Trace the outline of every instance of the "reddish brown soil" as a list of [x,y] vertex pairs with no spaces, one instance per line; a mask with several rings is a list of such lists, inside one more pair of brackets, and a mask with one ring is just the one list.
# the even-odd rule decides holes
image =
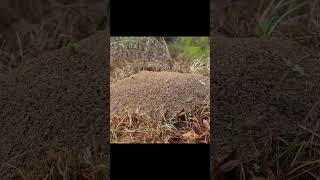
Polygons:
[[[212,87],[214,118],[211,131],[212,137],[211,151],[214,159],[218,159],[235,149],[241,152],[241,157],[244,161],[257,156],[255,149],[261,150],[269,135],[291,134],[298,131],[298,125],[302,125],[318,133],[320,130],[316,123],[318,119],[318,106],[314,109],[312,118],[306,118],[307,114],[319,99],[320,61],[318,55],[292,41],[286,41],[278,39],[264,40],[253,38],[233,38],[213,37],[213,43],[214,75]],[[302,72],[297,66],[303,68]]]
[[108,33],[102,32],[81,41],[74,47],[66,47],[47,53],[41,54],[37,58],[27,59],[19,66],[7,72],[0,73],[0,180],[11,175],[17,173],[13,168],[9,168],[6,163],[22,169],[26,167],[33,169],[46,155],[48,150],[77,148],[79,149],[90,147],[94,153],[93,158],[103,160],[109,163],[108,156],[108,127],[107,104],[109,93],[107,84],[109,80],[106,71],[109,63],[105,60],[108,55]]
[[195,106],[204,102],[206,98],[209,98],[209,78],[198,74],[167,72],[164,71],[160,72],[143,71],[139,73],[123,79],[111,84],[110,96],[111,100],[110,103],[111,113],[115,113],[124,109],[136,110],[136,109],[158,119],[160,115],[164,114],[170,117],[176,113],[182,111],[183,109],[187,112],[194,108]]

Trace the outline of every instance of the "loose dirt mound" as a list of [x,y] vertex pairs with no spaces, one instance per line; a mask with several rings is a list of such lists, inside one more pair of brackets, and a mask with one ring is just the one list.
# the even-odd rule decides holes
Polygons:
[[202,103],[206,98],[209,98],[209,78],[201,75],[171,72],[158,72],[142,71],[142,72],[124,79],[120,80],[115,83],[111,84],[111,88],[110,92],[111,98],[111,114],[126,108],[134,110],[139,109],[140,112],[147,112],[151,117],[159,118],[159,115],[164,114],[168,116],[174,115],[174,113],[182,110],[189,111],[196,105]]
[[212,133],[212,142],[211,146],[214,158],[218,158],[234,149],[242,150],[243,159],[254,156],[255,148],[261,148],[270,134],[276,134],[297,132],[298,124],[314,130],[314,132],[319,133],[320,129],[314,126],[318,118],[319,112],[317,107],[312,110],[313,118],[306,118],[307,114],[319,99],[320,61],[313,53],[291,41],[283,41],[278,39],[270,40],[264,40],[252,38],[214,38],[212,42],[214,61],[214,81],[212,93],[214,103],[213,112],[214,117]]
[[[64,48],[41,55],[37,58],[27,60],[17,68],[4,74],[0,74],[0,171],[0,180],[7,176],[14,174],[13,169],[8,168],[5,163],[8,163],[18,168],[22,168],[27,167],[33,169],[41,159],[45,156],[47,151],[62,148],[86,148],[89,146],[94,152],[93,158],[96,159],[106,158],[108,150],[106,144],[108,141],[108,126],[107,117],[108,109],[106,105],[107,99],[109,93],[107,85],[109,81],[106,74],[108,63],[106,59],[108,55],[107,41],[108,35],[101,32],[79,43],[78,47]],[[96,50],[88,49],[94,44]]]
[[122,79],[138,73],[142,71],[151,71],[155,72],[166,71],[183,73],[187,73],[190,72],[190,63],[187,62],[182,60],[176,61],[175,61],[171,64],[167,61],[163,61],[141,60],[137,60],[133,61],[120,59],[117,59],[110,67],[111,71],[110,78],[111,83],[117,82],[118,81]]

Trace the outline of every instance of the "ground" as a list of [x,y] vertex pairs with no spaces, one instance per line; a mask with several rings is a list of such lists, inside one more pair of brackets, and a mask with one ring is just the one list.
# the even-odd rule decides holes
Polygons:
[[[59,163],[69,163],[69,167],[60,166],[67,173],[77,173],[78,178],[89,177],[108,178],[107,174],[109,158],[108,136],[107,108],[108,94],[108,79],[106,73],[109,64],[107,60],[108,52],[108,43],[109,34],[108,30],[99,31],[99,26],[95,21],[104,19],[104,10],[99,9],[96,2],[89,3],[88,7],[82,8],[81,2],[74,2],[69,4],[41,4],[46,8],[42,22],[28,19],[22,22],[19,16],[1,30],[3,44],[1,51],[6,56],[1,56],[0,63],[0,159],[0,179],[41,179],[47,176],[61,178],[62,174],[56,168]],[[55,26],[58,19],[61,26]],[[57,7],[63,14],[58,14]],[[87,22],[88,18],[94,21]],[[77,30],[71,30],[67,28],[74,28]],[[16,8],[9,6],[5,8]]]
[[[201,71],[192,73],[190,70],[192,63],[182,59],[167,59],[163,56],[154,53],[146,55],[144,50],[143,56],[132,53],[124,53],[128,56],[122,56],[118,54],[111,56],[110,102],[111,122],[111,143],[209,143],[209,123],[210,119],[209,114],[209,73],[208,69],[205,65]],[[118,52],[115,47],[110,52]]]
[[[212,177],[218,179],[252,179],[256,177],[274,179],[313,179],[320,176],[317,161],[320,157],[319,147],[314,145],[319,142],[319,93],[320,67],[319,40],[320,34],[311,27],[307,30],[307,25],[298,20],[289,21],[285,23],[281,23],[269,37],[263,37],[258,34],[257,23],[255,17],[259,2],[243,1],[239,0],[227,8],[220,8],[227,4],[216,0],[216,6],[211,6],[211,34],[211,52],[213,73],[211,94],[213,102],[213,119],[211,126],[211,145]],[[241,11],[246,4],[246,11]],[[233,14],[227,13],[223,11],[233,12]],[[309,34],[312,34],[312,42]],[[245,27],[239,24],[246,24]]]
[[138,109],[144,112],[148,112],[152,117],[161,114],[166,114],[171,116],[182,110],[191,111],[191,107],[201,103],[204,99],[209,98],[209,78],[199,75],[187,74],[172,72],[161,72],[144,71],[112,84],[110,91],[111,105],[110,103],[111,112],[115,112],[120,110],[127,105],[133,109]]

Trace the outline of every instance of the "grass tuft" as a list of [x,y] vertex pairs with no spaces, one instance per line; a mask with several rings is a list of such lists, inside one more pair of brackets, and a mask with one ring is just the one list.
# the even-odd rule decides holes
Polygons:
[[163,113],[162,117],[163,117],[161,121],[154,119],[147,115],[138,111],[139,110],[134,111],[126,109],[119,113],[112,115],[110,125],[110,135],[111,143],[209,143],[210,133],[210,118],[209,101],[203,104],[196,107],[194,111],[190,112],[186,112],[182,110],[181,112],[177,113],[175,117],[166,117]]
[[320,176],[320,162],[319,139],[312,130],[299,126],[300,128],[300,132],[296,134],[285,134],[276,136],[271,134],[265,138],[263,145],[256,145],[256,147],[260,147],[256,156],[250,160],[245,162],[241,160],[240,153],[236,150],[229,154],[227,157],[213,163],[213,171],[212,173],[215,178],[228,178],[250,180],[258,177],[267,180],[317,180]]
[[271,0],[266,9],[262,12],[262,14],[259,19],[258,23],[262,38],[263,37],[269,37],[274,31],[277,26],[286,18],[294,14],[297,10],[302,8],[303,7],[307,4],[307,1],[303,0],[292,0],[288,1],[284,0],[281,0],[277,2],[275,0]]
[[89,147],[81,151],[74,149],[70,151],[54,151],[48,152],[46,159],[43,162],[41,166],[35,169],[20,169],[12,165],[8,164],[6,165],[19,173],[14,178],[17,180],[70,180],[68,179],[77,180],[93,180],[106,179],[108,178],[107,167],[103,162],[99,163],[94,160],[91,153],[91,149]]

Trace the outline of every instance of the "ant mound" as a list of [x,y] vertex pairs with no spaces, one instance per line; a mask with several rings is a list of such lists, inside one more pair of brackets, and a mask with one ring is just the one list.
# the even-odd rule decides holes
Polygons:
[[182,111],[189,112],[198,105],[204,102],[209,96],[209,90],[210,86],[208,77],[197,74],[170,72],[159,72],[143,71],[139,73],[123,79],[111,84],[111,88],[110,93],[111,101],[110,103],[111,113],[116,113],[125,109],[135,110],[137,109],[141,112],[146,113],[154,119],[158,119],[164,115],[166,117],[170,117]]
[[[234,148],[238,148],[242,150],[246,149],[242,157],[246,157],[255,153],[255,147],[265,147],[265,143],[270,135],[270,131],[274,135],[288,134],[303,130],[301,126],[311,130],[318,134],[320,129],[315,129],[315,124],[317,124],[317,117],[320,113],[317,103],[320,97],[319,93],[320,85],[320,64],[318,52],[314,52],[310,49],[304,48],[292,41],[275,39],[264,40],[252,38],[214,38],[214,55],[216,60],[214,66],[214,82],[213,86],[214,118],[213,133],[211,139],[215,139],[212,144],[212,151],[215,152],[215,156],[218,157]],[[312,113],[314,117],[307,115]]]
[[[30,59],[26,59],[19,67],[13,68],[0,74],[0,164],[7,162],[18,169],[30,168],[35,170],[47,156],[48,151],[90,148],[93,152],[92,158],[105,161],[105,157],[108,157],[106,144],[109,133],[107,130],[108,123],[104,120],[108,118],[106,103],[109,91],[107,85],[109,80],[106,75],[106,68],[109,64],[106,60],[106,54],[108,54],[107,42],[108,34],[102,32],[81,41],[74,47],[67,47],[43,54],[36,58]],[[0,179],[10,179],[16,172],[14,169],[4,165],[0,167]],[[92,48],[94,44],[96,48]]]
[[130,76],[138,73],[142,71],[152,71],[156,72],[165,71],[170,71],[184,73],[190,72],[190,63],[186,62],[182,60],[174,60],[176,61],[170,63],[169,61],[154,61],[150,59],[151,60],[129,60],[118,59],[114,60],[115,63],[110,65],[110,79],[111,83],[113,83],[117,81]]

